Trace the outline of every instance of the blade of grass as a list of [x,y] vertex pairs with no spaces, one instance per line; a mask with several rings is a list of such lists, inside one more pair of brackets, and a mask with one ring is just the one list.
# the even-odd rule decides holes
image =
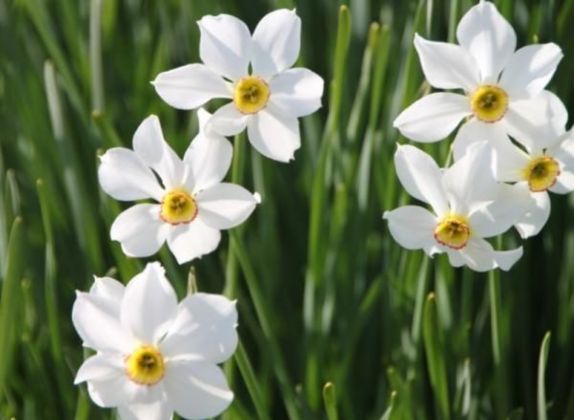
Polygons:
[[251,363],[247,354],[241,342],[240,341],[234,357],[238,366],[240,372],[244,380],[249,393],[251,397],[257,413],[257,418],[261,420],[266,420],[270,419],[268,412],[268,409],[263,398],[262,393]]
[[427,297],[424,309],[423,322],[423,337],[427,359],[430,379],[439,413],[438,417],[445,420],[451,419],[447,373],[444,356],[445,356],[442,337],[436,304],[436,298],[434,293],[430,293]]
[[71,411],[73,403],[71,396],[68,392],[64,392],[72,381],[67,374],[68,370],[65,364],[62,350],[63,348],[60,326],[59,314],[59,307],[57,293],[57,281],[56,276],[57,270],[55,252],[55,247],[52,226],[48,210],[48,200],[43,181],[39,179],[36,183],[45,237],[45,279],[44,296],[48,326],[50,334],[50,344],[51,354],[57,368],[57,380],[63,396],[63,402],[67,411]]
[[257,281],[256,275],[252,264],[245,251],[245,247],[241,239],[235,231],[231,231],[230,236],[231,248],[236,255],[240,265],[260,323],[263,332],[266,339],[269,352],[273,360],[273,364],[282,392],[282,397],[286,407],[290,419],[296,420],[300,420],[301,418],[297,405],[297,399],[290,381],[285,363],[273,329],[271,312],[268,307]]
[[541,345],[538,364],[537,399],[537,404],[538,420],[547,420],[547,407],[546,398],[545,377],[545,373],[549,350],[551,334],[550,332],[547,332],[544,337]]
[[323,399],[328,420],[338,420],[338,416],[336,396],[336,390],[335,385],[331,382],[327,382],[323,388]]
[[24,267],[23,233],[22,218],[18,216],[15,218],[10,232],[6,264],[3,271],[2,292],[0,299],[0,392],[4,393],[11,368],[15,367],[12,358],[15,350],[16,342],[16,333],[18,330],[21,318],[20,313],[20,282]]

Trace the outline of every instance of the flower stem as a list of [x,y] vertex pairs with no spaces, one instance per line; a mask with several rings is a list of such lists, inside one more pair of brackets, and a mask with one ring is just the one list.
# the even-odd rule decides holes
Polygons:
[[236,361],[249,393],[251,397],[259,420],[269,420],[268,410],[264,400],[251,363],[245,350],[241,342],[240,341],[234,358]]
[[280,347],[274,333],[271,313],[265,299],[261,289],[258,284],[253,266],[245,251],[245,247],[240,236],[235,230],[230,233],[230,244],[231,248],[235,254],[244,275],[248,290],[254,305],[256,313],[262,329],[270,355],[273,359],[273,364],[279,383],[282,392],[281,393],[285,403],[289,418],[293,420],[300,420],[301,417],[296,404],[297,399],[293,388],[290,381]]

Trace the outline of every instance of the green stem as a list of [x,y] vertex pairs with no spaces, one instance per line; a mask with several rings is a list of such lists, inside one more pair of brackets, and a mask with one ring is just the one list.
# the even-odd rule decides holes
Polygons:
[[489,296],[490,310],[492,351],[494,364],[494,392],[496,403],[495,407],[498,418],[502,418],[508,411],[507,406],[508,401],[507,396],[508,391],[506,385],[505,366],[503,362],[503,356],[501,342],[501,332],[502,326],[500,318],[500,309],[501,305],[500,290],[500,280],[499,271],[491,270],[488,277],[489,287]]
[[89,41],[90,45],[89,51],[90,57],[91,81],[92,105],[92,109],[102,112],[104,108],[104,100],[103,77],[102,65],[101,46],[101,26],[102,0],[91,0],[90,5],[90,22],[89,20],[90,37]]
[[269,418],[268,411],[264,399],[251,363],[245,350],[241,342],[240,341],[234,358],[237,364],[253,402],[257,413],[258,419],[263,420],[268,420]]
[[231,248],[237,257],[245,278],[246,283],[254,305],[256,313],[264,335],[269,353],[273,359],[273,366],[275,370],[289,417],[292,420],[300,420],[301,417],[297,408],[297,399],[290,381],[282,354],[281,349],[275,336],[275,329],[273,326],[271,313],[257,280],[253,266],[245,251],[245,247],[240,237],[236,231],[231,231],[230,236]]

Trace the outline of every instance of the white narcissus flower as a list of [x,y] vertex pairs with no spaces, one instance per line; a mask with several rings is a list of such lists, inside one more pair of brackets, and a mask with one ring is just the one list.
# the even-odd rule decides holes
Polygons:
[[515,51],[516,33],[491,2],[481,1],[464,15],[457,28],[457,38],[460,45],[429,41],[416,34],[414,43],[426,78],[433,87],[441,89],[461,89],[464,93],[445,92],[433,93],[422,98],[407,108],[395,119],[394,124],[404,136],[416,141],[431,142],[441,140],[449,135],[465,117],[472,117],[463,125],[489,132],[488,140],[496,141],[498,133],[503,132],[526,145],[536,142],[551,142],[566,121],[567,115],[559,105],[557,96],[544,89],[553,75],[559,62],[563,56],[561,49],[554,43],[526,46]]
[[[549,218],[551,206],[548,191],[560,194],[566,194],[574,191],[574,133],[570,131],[561,135],[545,147],[537,146],[528,147],[523,150],[512,143],[510,139],[506,137],[504,141],[497,141],[494,148],[497,156],[497,180],[504,182],[515,183],[522,186],[534,199],[524,215],[518,221],[515,226],[523,239],[527,238],[538,234]],[[461,138],[461,143],[472,143],[466,135]]]
[[198,23],[200,30],[200,56],[203,63],[190,64],[159,74],[152,83],[162,99],[175,108],[188,110],[199,107],[214,98],[225,98],[233,101],[217,110],[210,122],[214,129],[224,136],[234,135],[247,128],[249,141],[262,154],[272,159],[284,162],[294,159],[294,152],[301,146],[298,118],[315,112],[321,105],[324,83],[321,77],[306,68],[290,68],[298,58],[300,47],[301,20],[294,11],[281,9],[271,12],[262,18],[252,35],[244,22],[230,15],[204,16]]
[[399,244],[408,249],[423,249],[427,255],[447,252],[450,264],[456,267],[466,265],[476,271],[487,271],[499,267],[503,270],[509,270],[522,254],[522,247],[505,251],[497,251],[484,239],[501,234],[510,228],[525,211],[531,200],[518,186],[499,184],[494,177],[492,149],[484,142],[471,147],[467,154],[448,168],[442,171],[431,157],[413,146],[399,146],[394,158],[397,174],[403,186],[411,196],[430,205],[433,213],[420,206],[409,205],[384,213],[383,217],[388,220],[390,231],[393,237]]
[[100,407],[117,407],[121,419],[170,420],[174,411],[180,416],[190,419],[210,418],[224,411],[233,399],[222,371],[217,365],[230,357],[235,350],[238,340],[236,331],[237,315],[235,302],[219,295],[199,293],[188,296],[178,304],[176,295],[159,263],[151,263],[125,286],[111,278],[97,278],[89,293],[78,292],[72,311],[73,323],[85,346],[94,349],[97,353],[85,360],[77,372],[75,383],[86,382],[90,398]]
[[[182,161],[164,140],[159,120],[156,116],[150,116],[140,124],[133,138],[133,151],[125,148],[111,148],[102,156],[98,174],[100,184],[103,190],[115,199],[129,201],[151,198],[157,202],[137,204],[121,213],[111,226],[111,238],[120,242],[124,253],[129,256],[144,257],[156,253],[165,241],[180,264],[199,257],[216,249],[220,241],[220,229],[228,229],[243,223],[252,212],[259,201],[259,194],[252,194],[239,185],[221,182],[230,167],[232,156],[232,146],[227,139],[203,128],[191,143]],[[204,127],[210,114],[200,108],[198,113],[200,127]]]

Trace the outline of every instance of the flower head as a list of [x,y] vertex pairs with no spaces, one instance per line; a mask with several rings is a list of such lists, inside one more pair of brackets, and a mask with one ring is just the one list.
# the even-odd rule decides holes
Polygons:
[[441,89],[460,89],[463,93],[441,92],[427,95],[407,108],[395,119],[394,124],[405,136],[415,141],[432,142],[445,138],[455,129],[463,118],[469,117],[462,128],[488,132],[487,140],[494,141],[507,134],[524,144],[529,144],[535,141],[551,142],[564,125],[568,116],[562,108],[556,106],[556,97],[545,89],[563,55],[561,49],[555,44],[530,45],[516,50],[516,33],[491,2],[481,1],[463,16],[457,28],[457,38],[460,45],[429,41],[416,34],[414,43],[426,78],[433,87]]
[[429,155],[412,146],[399,146],[395,156],[395,164],[398,176],[403,186],[411,196],[430,205],[432,212],[422,207],[410,205],[386,212],[383,217],[388,220],[390,232],[396,241],[407,249],[422,249],[430,256],[439,253],[447,253],[451,265],[458,266],[466,265],[477,271],[486,271],[499,267],[504,270],[509,270],[522,254],[522,248],[506,251],[495,251],[485,239],[503,233],[511,227],[525,211],[530,202],[530,197],[526,194],[520,188],[498,183],[495,178],[492,151],[485,141],[470,148],[467,154],[450,167],[442,171]]
[[200,56],[203,64],[190,64],[159,74],[152,83],[160,97],[170,105],[180,109],[194,109],[214,98],[224,98],[233,100],[215,112],[210,122],[214,129],[222,135],[235,135],[246,128],[250,142],[260,153],[272,159],[286,162],[292,159],[295,151],[300,147],[298,118],[313,113],[320,107],[323,90],[323,79],[306,68],[290,68],[299,56],[301,21],[294,11],[279,9],[263,17],[252,34],[242,21],[230,15],[204,16],[198,23],[200,30]]
[[196,419],[216,416],[226,408],[234,398],[218,365],[231,356],[237,345],[237,314],[235,303],[222,296],[200,293],[189,295],[178,304],[176,295],[159,263],[151,263],[125,286],[111,278],[96,278],[89,293],[78,292],[72,313],[73,323],[85,346],[94,349],[97,353],[85,360],[77,372],[75,383],[87,382],[90,398],[100,407],[117,407],[121,419],[169,420],[174,411],[184,418]]
[[[522,238],[527,238],[538,234],[549,218],[551,206],[548,192],[564,194],[574,191],[574,133],[564,131],[550,142],[537,143],[531,144],[527,147],[518,147],[508,137],[503,136],[493,144],[496,160],[496,176],[498,181],[515,184],[532,197],[531,203],[524,214],[515,225]],[[484,139],[484,134],[476,131],[462,130],[459,134],[459,148],[455,148],[455,160],[459,158],[460,154],[473,144]]]
[[111,226],[111,238],[120,242],[125,255],[140,257],[149,256],[157,252],[165,241],[180,264],[201,256],[216,249],[220,240],[220,229],[228,229],[242,223],[251,214],[260,198],[238,185],[221,182],[230,167],[232,155],[232,146],[225,138],[205,128],[205,123],[210,115],[201,108],[198,113],[200,121],[200,132],[191,143],[182,161],[164,140],[158,117],[150,116],[140,124],[133,138],[133,151],[125,148],[112,148],[102,156],[98,174],[101,188],[115,199],[128,201],[144,199],[152,199],[157,202],[137,204],[121,213]]

